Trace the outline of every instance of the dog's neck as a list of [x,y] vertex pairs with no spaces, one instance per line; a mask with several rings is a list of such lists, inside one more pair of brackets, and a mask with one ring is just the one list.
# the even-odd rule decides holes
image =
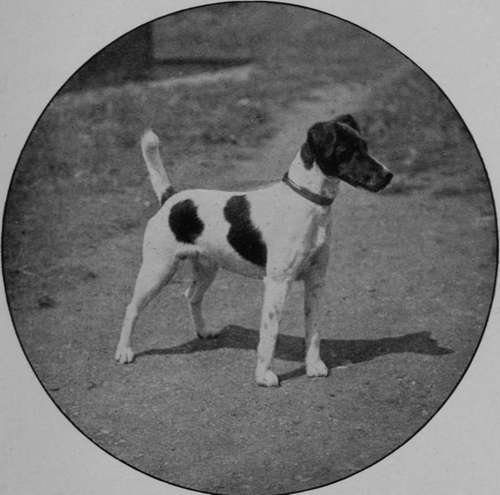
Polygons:
[[288,173],[290,179],[298,185],[316,194],[329,198],[333,200],[337,196],[340,179],[336,178],[329,178],[324,175],[316,163],[313,163],[312,167],[306,168],[299,152],[291,163]]

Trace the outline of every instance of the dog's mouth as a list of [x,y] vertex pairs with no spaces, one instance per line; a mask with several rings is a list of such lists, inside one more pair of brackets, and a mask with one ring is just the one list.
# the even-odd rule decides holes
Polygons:
[[350,185],[356,188],[361,188],[367,190],[371,192],[377,192],[383,189],[392,181],[393,175],[390,171],[381,178],[375,181],[371,180],[365,181],[360,181],[348,176],[339,177]]
[[372,192],[377,192],[385,188],[391,181],[393,177],[393,173],[389,172],[382,178],[383,179],[375,184],[367,184],[364,188]]
[[391,181],[393,177],[393,173],[388,170],[384,165],[370,155],[367,154],[352,161],[349,167],[338,174],[338,177],[352,186],[358,188],[362,188],[371,192],[377,192],[385,188]]

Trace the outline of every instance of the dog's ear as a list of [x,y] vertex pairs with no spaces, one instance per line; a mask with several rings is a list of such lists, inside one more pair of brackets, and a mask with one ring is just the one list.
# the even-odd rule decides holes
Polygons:
[[308,145],[308,141],[306,141],[302,146],[300,151],[300,155],[306,169],[311,169],[313,165],[314,160],[314,156],[309,144]]
[[358,132],[359,133],[360,132],[360,128],[358,124],[351,114],[343,114],[336,118],[335,121],[336,124],[343,124],[347,125]]
[[301,149],[301,157],[307,169],[312,167],[314,161],[324,161],[333,155],[335,140],[336,140],[335,133],[326,123],[318,122],[313,125],[308,131],[306,140]]

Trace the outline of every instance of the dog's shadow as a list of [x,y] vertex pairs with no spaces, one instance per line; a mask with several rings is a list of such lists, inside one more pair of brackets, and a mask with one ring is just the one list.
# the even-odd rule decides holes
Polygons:
[[[404,352],[432,355],[442,355],[454,352],[453,350],[440,346],[427,330],[401,336],[376,339],[343,340],[337,339],[321,339],[321,356],[328,368],[333,368],[346,364],[364,362],[383,355]],[[183,344],[168,348],[147,350],[137,353],[136,358],[151,355],[188,354],[226,348],[253,350],[257,348],[259,336],[258,331],[234,325],[230,325],[223,328],[219,335],[215,338],[207,339],[194,339]],[[279,334],[275,355],[277,359],[299,362],[304,362],[304,339],[300,337]],[[306,369],[302,366],[297,369],[279,376],[282,381],[304,375]]]

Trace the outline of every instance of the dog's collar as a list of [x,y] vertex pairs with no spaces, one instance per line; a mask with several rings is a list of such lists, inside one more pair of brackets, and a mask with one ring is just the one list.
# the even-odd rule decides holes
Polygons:
[[306,199],[318,205],[323,206],[329,206],[334,202],[334,198],[329,197],[314,193],[306,188],[303,187],[297,184],[289,178],[287,171],[283,176],[282,181],[286,184],[293,190],[300,195]]

